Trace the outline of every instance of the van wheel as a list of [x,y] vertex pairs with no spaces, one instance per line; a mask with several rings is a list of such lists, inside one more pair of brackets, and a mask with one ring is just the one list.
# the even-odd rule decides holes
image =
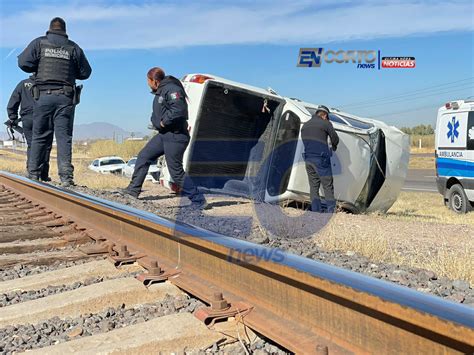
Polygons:
[[470,211],[471,207],[470,203],[466,195],[464,190],[460,184],[455,184],[450,188],[449,193],[449,207],[455,212],[460,214],[462,213],[466,213]]

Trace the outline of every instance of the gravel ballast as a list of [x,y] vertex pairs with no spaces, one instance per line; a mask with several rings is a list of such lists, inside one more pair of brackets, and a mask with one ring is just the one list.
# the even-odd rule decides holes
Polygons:
[[91,257],[87,257],[83,259],[68,261],[57,261],[49,265],[16,265],[12,267],[0,268],[0,281],[6,281],[21,278],[27,276],[39,274],[45,272],[57,270],[64,268],[69,267],[76,265],[80,265],[94,260],[99,260],[105,258],[102,256],[95,256]]
[[[123,305],[119,307],[109,308],[99,313],[93,314],[84,314],[79,317],[62,319],[55,317],[36,324],[14,325],[0,329],[0,354],[5,355],[32,349],[41,348],[80,338],[107,332],[131,325],[141,323],[159,317],[176,313],[187,312],[191,313],[205,304],[185,294],[178,296],[166,295],[164,301],[140,305],[132,308],[127,308]],[[246,349],[259,354],[287,354],[284,350],[258,336],[251,344],[245,343]],[[204,353],[239,354],[246,354],[242,344],[238,342],[224,345],[216,343]]]
[[140,305],[132,308],[127,308],[123,305],[115,308],[109,308],[97,314],[84,314],[77,318],[70,318],[62,319],[55,317],[37,324],[13,325],[0,329],[0,354],[9,354],[14,352],[43,347],[56,344],[80,337],[84,337],[106,332],[129,325],[138,323],[162,316],[180,312],[192,312],[198,307],[202,305],[202,303],[185,295],[174,297],[175,296],[166,295],[165,299],[161,302]]

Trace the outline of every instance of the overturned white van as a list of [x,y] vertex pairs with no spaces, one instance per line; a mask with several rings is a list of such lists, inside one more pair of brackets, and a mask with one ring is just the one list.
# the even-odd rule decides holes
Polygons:
[[[304,148],[300,136],[301,126],[310,119],[317,105],[280,96],[270,89],[265,90],[206,74],[189,74],[182,80],[188,96],[189,112],[189,125],[191,140],[184,157],[184,168],[198,186],[210,192],[247,196],[254,199],[271,203],[282,201],[309,201],[309,185],[303,159]],[[387,211],[396,200],[405,180],[409,158],[409,137],[397,129],[375,120],[361,118],[333,109],[329,116],[340,138],[340,144],[331,159],[334,178],[335,195],[340,207],[353,212],[376,211]],[[174,190],[174,185],[165,167],[160,178],[162,184]]]

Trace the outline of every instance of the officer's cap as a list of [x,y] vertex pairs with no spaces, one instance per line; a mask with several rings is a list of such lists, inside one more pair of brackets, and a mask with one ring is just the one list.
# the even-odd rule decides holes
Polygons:
[[316,114],[321,111],[326,112],[328,114],[329,114],[329,110],[326,106],[322,105],[319,105],[316,111]]

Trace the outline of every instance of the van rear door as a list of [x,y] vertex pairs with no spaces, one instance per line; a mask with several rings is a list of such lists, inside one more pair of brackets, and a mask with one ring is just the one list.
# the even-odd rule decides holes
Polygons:
[[438,125],[436,131],[436,149],[437,156],[436,160],[437,172],[440,177],[454,177],[461,178],[466,177],[468,156],[467,156],[468,118],[468,112],[450,111],[442,112],[438,120]]
[[464,185],[467,196],[471,202],[474,202],[474,111],[470,111],[468,114],[468,119],[466,141],[467,139],[466,149],[466,163],[467,167],[466,174],[467,179]]

